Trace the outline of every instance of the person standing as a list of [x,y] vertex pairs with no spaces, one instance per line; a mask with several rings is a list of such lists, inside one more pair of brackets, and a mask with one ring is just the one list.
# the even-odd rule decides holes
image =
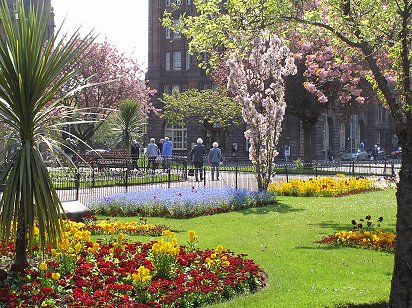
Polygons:
[[161,152],[161,153],[163,160],[163,166],[164,170],[166,170],[170,168],[170,164],[172,155],[173,144],[172,141],[169,140],[169,137],[165,137]]
[[133,140],[131,145],[130,154],[132,162],[131,168],[132,170],[136,169],[139,170],[138,163],[140,152],[140,147],[136,140]]
[[222,155],[221,156],[221,151],[218,147],[218,143],[216,142],[215,141],[212,145],[212,149],[209,152],[209,162],[211,165],[211,180],[214,181],[214,175],[216,172],[216,180],[219,180],[219,165],[221,161]]
[[161,138],[158,144],[157,143],[159,153],[157,154],[162,155],[162,152],[164,141],[163,137],[162,140]]
[[[204,145],[203,144],[203,140],[200,138],[197,139],[197,144],[192,148],[189,154],[191,160],[194,166],[195,170],[195,172],[194,170],[196,182],[197,180],[198,182],[200,177],[200,181],[203,181],[203,167],[204,155],[207,155],[206,150]],[[199,178],[199,174],[200,172],[200,176]]]
[[150,142],[147,146],[146,151],[146,155],[148,159],[148,164],[147,169],[151,168],[153,171],[154,173],[156,166],[156,160],[158,156],[159,151],[154,138],[152,138],[151,137]]

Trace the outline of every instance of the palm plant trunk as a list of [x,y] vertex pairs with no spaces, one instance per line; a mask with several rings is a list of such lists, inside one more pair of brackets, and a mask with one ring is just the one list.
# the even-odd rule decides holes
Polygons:
[[17,220],[18,223],[15,244],[15,258],[13,267],[17,270],[23,269],[28,265],[27,252],[26,248],[27,246],[27,227],[25,222],[24,211],[24,206],[20,203]]

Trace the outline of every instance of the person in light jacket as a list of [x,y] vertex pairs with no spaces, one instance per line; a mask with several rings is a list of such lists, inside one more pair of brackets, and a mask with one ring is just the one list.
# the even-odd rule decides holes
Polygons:
[[216,172],[216,180],[219,180],[219,165],[221,161],[222,156],[221,151],[218,147],[218,143],[216,142],[215,142],[212,144],[212,148],[209,152],[209,156],[208,158],[211,165],[211,180],[214,181],[214,175]]
[[172,141],[169,140],[169,137],[165,137],[161,152],[161,153],[163,160],[163,164],[164,170],[166,170],[170,168],[170,163],[171,161],[173,144]]
[[204,145],[203,144],[203,140],[200,138],[197,139],[197,144],[193,147],[189,154],[191,160],[194,166],[195,170],[194,172],[196,181],[199,181],[199,173],[200,175],[200,181],[203,181],[203,165],[204,157],[207,153]]
[[153,171],[153,173],[156,167],[156,160],[158,156],[158,148],[155,142],[155,139],[151,137],[150,142],[147,146],[146,151],[146,155],[148,159],[148,164],[147,169],[151,168]]

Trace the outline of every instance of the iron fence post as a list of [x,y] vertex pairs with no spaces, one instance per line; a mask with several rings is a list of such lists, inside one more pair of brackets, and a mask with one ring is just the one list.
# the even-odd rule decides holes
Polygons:
[[128,187],[129,173],[129,169],[128,167],[129,163],[126,159],[125,169],[126,167],[125,180],[125,191],[128,192]]
[[286,181],[288,183],[289,182],[288,179],[288,171],[287,164],[286,161],[284,166],[285,166]]
[[95,170],[93,166],[92,171],[92,188],[95,188]]
[[171,169],[170,166],[167,170],[168,176],[168,188],[172,187],[171,186]]
[[235,172],[235,188],[237,191],[238,187],[238,162],[236,159]]
[[76,195],[76,201],[80,200],[79,199],[80,182],[80,173],[78,169],[77,168],[76,175],[75,183]]

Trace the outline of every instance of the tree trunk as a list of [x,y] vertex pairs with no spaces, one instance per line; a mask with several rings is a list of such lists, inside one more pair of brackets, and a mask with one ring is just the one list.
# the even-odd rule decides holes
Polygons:
[[312,144],[311,146],[312,131],[313,125],[304,124],[303,126],[304,140],[304,163],[312,163]]
[[27,234],[27,229],[26,227],[24,214],[23,207],[24,206],[20,205],[18,213],[18,222],[15,246],[15,260],[13,266],[17,271],[21,271],[22,270],[28,265],[27,256],[26,244],[27,240],[26,238]]
[[402,164],[400,172],[400,179],[397,188],[397,209],[396,238],[396,247],[394,265],[394,270],[392,278],[390,300],[390,307],[412,307],[412,227],[411,223],[412,219],[412,144],[401,144],[403,153],[402,158]]

